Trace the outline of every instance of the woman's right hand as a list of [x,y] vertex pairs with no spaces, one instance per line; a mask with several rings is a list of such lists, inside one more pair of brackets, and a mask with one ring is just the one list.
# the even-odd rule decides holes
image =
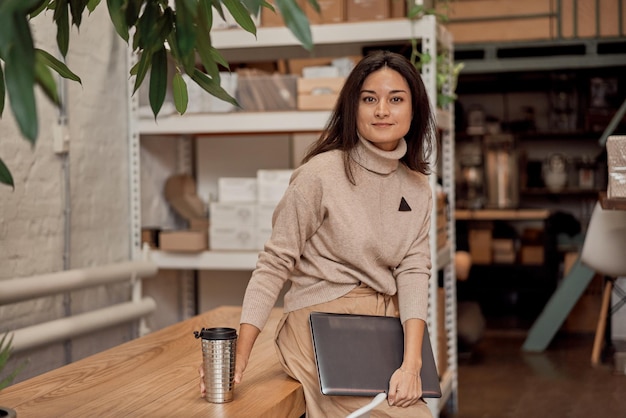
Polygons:
[[240,326],[239,335],[237,343],[235,366],[235,372],[234,381],[237,385],[242,381],[244,372],[247,366],[250,354],[253,346],[260,332],[260,330],[251,324],[243,323]]
[[198,368],[198,372],[200,376],[200,385],[199,383],[200,389],[201,397],[205,397],[206,395],[206,387],[204,381],[204,370],[203,363],[201,363]]
[[235,371],[234,379],[234,383],[237,384],[241,383],[245,369],[247,365],[249,357],[243,353],[239,353],[239,349],[236,354]]

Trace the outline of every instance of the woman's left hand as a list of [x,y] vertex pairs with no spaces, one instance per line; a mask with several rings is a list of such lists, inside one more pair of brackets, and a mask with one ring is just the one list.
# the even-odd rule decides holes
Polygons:
[[395,371],[390,380],[388,398],[389,406],[408,407],[417,403],[422,396],[422,383],[418,371],[411,371],[400,368]]

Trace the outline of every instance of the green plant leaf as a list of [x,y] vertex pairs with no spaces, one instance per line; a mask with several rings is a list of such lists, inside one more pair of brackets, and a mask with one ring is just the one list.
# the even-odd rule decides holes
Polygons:
[[64,57],[66,56],[69,48],[69,43],[70,31],[68,7],[67,0],[57,0],[53,18],[57,26],[57,32],[56,39],[59,50]]
[[250,18],[250,13],[243,5],[239,0],[223,0],[224,4],[232,16],[240,27],[250,33],[256,36],[256,26],[251,17]]
[[85,8],[87,4],[82,0],[69,0],[70,12],[72,16],[72,24],[76,25],[77,28],[79,28],[82,21],[82,15]]
[[93,12],[99,4],[100,4],[101,0],[89,0],[87,6],[88,9],[90,13],[94,13]]
[[189,10],[189,4],[183,0],[175,0],[176,8],[175,23],[175,38],[181,58],[187,56],[192,53],[195,47],[196,37],[196,29],[194,23],[195,10]]
[[164,101],[166,95],[167,85],[167,57],[165,48],[164,47],[152,54],[149,91],[149,102],[155,118],[156,119]]
[[210,33],[211,7],[205,2],[201,2],[199,5],[199,12],[196,19],[198,28],[196,42],[198,54],[201,62],[206,72],[212,77],[216,77],[219,71],[213,55],[211,53]]
[[11,186],[14,190],[14,181],[12,176],[8,168],[4,163],[0,157],[0,183],[5,184]]
[[116,30],[120,37],[126,42],[128,42],[129,36],[128,28],[126,24],[126,19],[124,7],[124,0],[107,0],[107,4],[110,17],[113,24]]
[[146,50],[153,52],[163,46],[159,39],[159,33],[157,24],[160,13],[158,6],[156,3],[151,2],[147,4],[137,22],[136,27],[136,31],[133,42],[133,47]]
[[[140,58],[137,64],[137,70],[135,82],[133,92],[133,94],[138,90],[144,79],[151,65],[152,55],[149,51],[144,50],[142,53]],[[132,68],[131,71],[132,74]]]
[[232,104],[238,107],[240,107],[239,103],[232,97],[220,86],[219,82],[214,79],[209,78],[206,74],[202,73],[200,70],[196,69],[190,76],[198,85],[210,94],[215,97],[222,100]]
[[173,90],[174,103],[176,109],[181,115],[185,113],[188,103],[188,92],[187,85],[181,74],[177,71],[173,78],[172,84]]
[[37,54],[35,57],[35,79],[36,83],[40,86],[46,95],[51,101],[57,105],[61,104],[58,94],[56,82],[49,67],[45,64],[39,59],[37,59]]
[[43,50],[39,49],[35,49],[35,58],[43,63],[55,71],[61,76],[67,79],[75,81],[82,84],[80,77],[74,73],[62,62],[47,52]]
[[3,13],[10,13],[17,12],[21,14],[28,14],[35,10],[40,6],[40,2],[45,0],[3,0],[0,4],[0,11]]
[[4,111],[5,101],[6,90],[5,83],[4,72],[1,64],[0,66],[0,117],[1,117]]
[[127,27],[131,27],[135,25],[138,19],[142,6],[143,0],[128,0],[126,7],[125,16],[125,20]]
[[226,17],[223,10],[220,0],[211,0],[211,4],[213,8],[215,8],[218,13],[222,19],[222,20],[226,20]]
[[261,8],[263,4],[268,5],[271,7],[266,1],[262,0],[241,0],[244,5],[248,11],[249,11],[251,16],[258,16],[260,12]]
[[14,43],[5,59],[5,81],[13,113],[21,132],[34,145],[38,134],[37,115],[34,92],[35,70],[34,48],[29,25],[25,15],[19,15],[15,13],[13,21],[15,30]]
[[[12,352],[11,348],[12,340],[13,336],[9,337],[8,341],[6,340],[8,333],[5,333],[0,341],[0,371],[1,373],[4,369]],[[26,360],[19,365],[10,373],[5,377],[0,380],[0,390],[6,387],[11,384],[19,372],[23,369],[26,364]],[[2,161],[0,161],[0,165],[2,165]]]
[[[317,0],[307,0],[309,4],[310,5],[311,5],[314,10],[319,14],[321,13],[321,10]],[[405,1],[403,0],[395,0],[398,1]]]
[[158,20],[157,25],[157,34],[159,41],[159,46],[164,44],[174,29],[175,23],[175,18],[173,10],[168,6],[163,12],[163,13]]
[[285,24],[299,41],[305,49],[309,51],[313,49],[313,41],[309,23],[307,16],[295,1],[291,0],[276,0],[277,5],[282,15]]
[[43,0],[40,5],[29,14],[29,18],[32,19],[47,9],[50,4],[52,0]]

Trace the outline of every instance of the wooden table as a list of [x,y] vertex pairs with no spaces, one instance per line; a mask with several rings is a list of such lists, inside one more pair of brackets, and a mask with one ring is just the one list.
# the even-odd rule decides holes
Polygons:
[[235,387],[234,401],[224,404],[213,404],[200,397],[198,367],[202,360],[201,343],[192,333],[204,327],[224,326],[238,328],[241,307],[220,307],[169,327],[9,387],[0,392],[0,405],[15,409],[19,418],[40,417],[192,417],[299,417],[305,412],[303,391],[300,384],[286,375],[279,365],[273,342],[274,332],[283,309],[275,308],[265,328],[257,340],[241,384]]

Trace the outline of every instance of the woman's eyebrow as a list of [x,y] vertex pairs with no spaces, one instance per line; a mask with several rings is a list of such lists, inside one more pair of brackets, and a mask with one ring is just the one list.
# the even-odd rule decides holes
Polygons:
[[[407,93],[407,91],[402,89],[399,89],[395,90],[391,90],[390,93],[392,94],[403,93]],[[376,94],[376,91],[372,90],[368,90],[364,89],[365,90],[361,90],[361,93],[365,93]]]

